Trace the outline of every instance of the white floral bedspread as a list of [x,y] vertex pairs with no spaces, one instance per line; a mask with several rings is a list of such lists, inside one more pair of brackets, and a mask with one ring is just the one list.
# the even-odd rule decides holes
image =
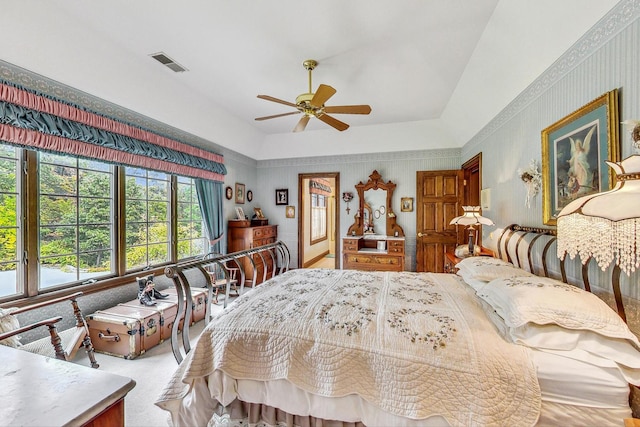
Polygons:
[[524,348],[505,342],[496,332],[471,291],[453,275],[403,272],[397,273],[302,269],[290,271],[263,284],[241,297],[206,327],[197,343],[156,402],[161,407],[170,407],[169,402],[184,399],[193,380],[208,376],[218,369],[235,378],[261,380],[286,379],[306,391],[324,396],[341,396],[356,394],[389,413],[418,420],[437,414],[453,425],[485,425],[526,426],[535,424],[540,411],[540,393],[534,368]]

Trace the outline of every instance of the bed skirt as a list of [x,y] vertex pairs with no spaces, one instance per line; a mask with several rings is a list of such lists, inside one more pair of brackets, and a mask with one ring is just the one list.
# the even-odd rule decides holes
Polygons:
[[282,410],[267,405],[243,402],[237,399],[225,408],[220,405],[210,421],[207,427],[244,427],[248,426],[263,427],[358,427],[364,427],[364,424],[357,422],[356,423],[322,419],[311,416],[301,416],[289,414]]

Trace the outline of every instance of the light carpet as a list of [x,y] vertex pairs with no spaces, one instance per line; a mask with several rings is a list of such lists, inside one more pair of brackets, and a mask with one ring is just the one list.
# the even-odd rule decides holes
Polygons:
[[[125,427],[166,427],[171,425],[169,413],[157,407],[154,402],[169,379],[178,366],[172,351],[170,340],[165,340],[164,342],[150,349],[140,356],[129,361],[123,358],[96,353],[96,359],[100,365],[99,369],[103,371],[132,378],[136,381],[136,385],[128,394],[125,399]],[[204,326],[204,321],[200,321],[190,327],[189,333],[192,349]],[[88,358],[83,350],[80,350],[73,362],[85,366],[90,366]],[[222,297],[219,305],[212,305],[212,312],[214,313],[222,311]],[[180,343],[183,339],[179,335]]]

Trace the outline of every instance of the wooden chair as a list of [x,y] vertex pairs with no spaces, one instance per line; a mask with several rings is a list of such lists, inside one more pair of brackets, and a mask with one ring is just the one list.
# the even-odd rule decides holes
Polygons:
[[[23,350],[42,355],[68,361],[72,360],[81,346],[85,348],[90,361],[91,367],[98,369],[99,365],[96,361],[93,347],[86,322],[77,302],[77,298],[82,295],[82,291],[70,295],[15,309],[9,309],[9,316],[12,316],[69,300],[71,304],[76,323],[74,327],[65,330],[59,331],[56,325],[63,318],[59,316],[35,322],[0,334],[0,341],[13,338],[12,343],[16,343],[18,334],[43,326],[48,328],[50,337],[42,338],[26,344],[18,344],[17,347]],[[18,325],[17,319],[13,317],[13,324]]]
[[[239,268],[235,267],[229,267],[227,263],[223,264],[213,263],[205,267],[205,269],[210,276],[213,292],[213,302],[218,305],[218,297],[219,293],[226,294],[227,283],[239,294],[237,289],[238,281],[238,274]],[[205,255],[204,259],[211,258],[222,255],[217,253],[210,253]]]

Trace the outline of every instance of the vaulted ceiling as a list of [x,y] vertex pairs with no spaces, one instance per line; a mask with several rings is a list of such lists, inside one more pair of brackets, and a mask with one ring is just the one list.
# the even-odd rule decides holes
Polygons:
[[[305,141],[336,141],[323,147],[327,155],[350,152],[338,131],[313,118],[303,133],[291,134],[300,114],[255,122],[256,117],[295,111],[292,107],[256,98],[259,93],[295,103],[296,96],[308,91],[308,74],[301,64],[308,58],[320,62],[313,72],[313,91],[321,82],[338,90],[326,105],[369,104],[372,108],[370,115],[334,115],[351,126],[346,132],[361,137],[400,127],[426,133],[423,148],[463,145],[615,5],[618,0],[405,0],[397,2],[363,0],[303,2],[296,0],[135,0],[9,0],[2,4],[3,41],[0,45],[1,59],[257,159],[290,157],[307,153]],[[162,51],[188,71],[175,73],[149,56]],[[393,150],[416,149],[400,139],[393,142]],[[370,150],[382,149],[383,142],[371,137]],[[301,145],[300,150],[291,150],[292,144]]]

